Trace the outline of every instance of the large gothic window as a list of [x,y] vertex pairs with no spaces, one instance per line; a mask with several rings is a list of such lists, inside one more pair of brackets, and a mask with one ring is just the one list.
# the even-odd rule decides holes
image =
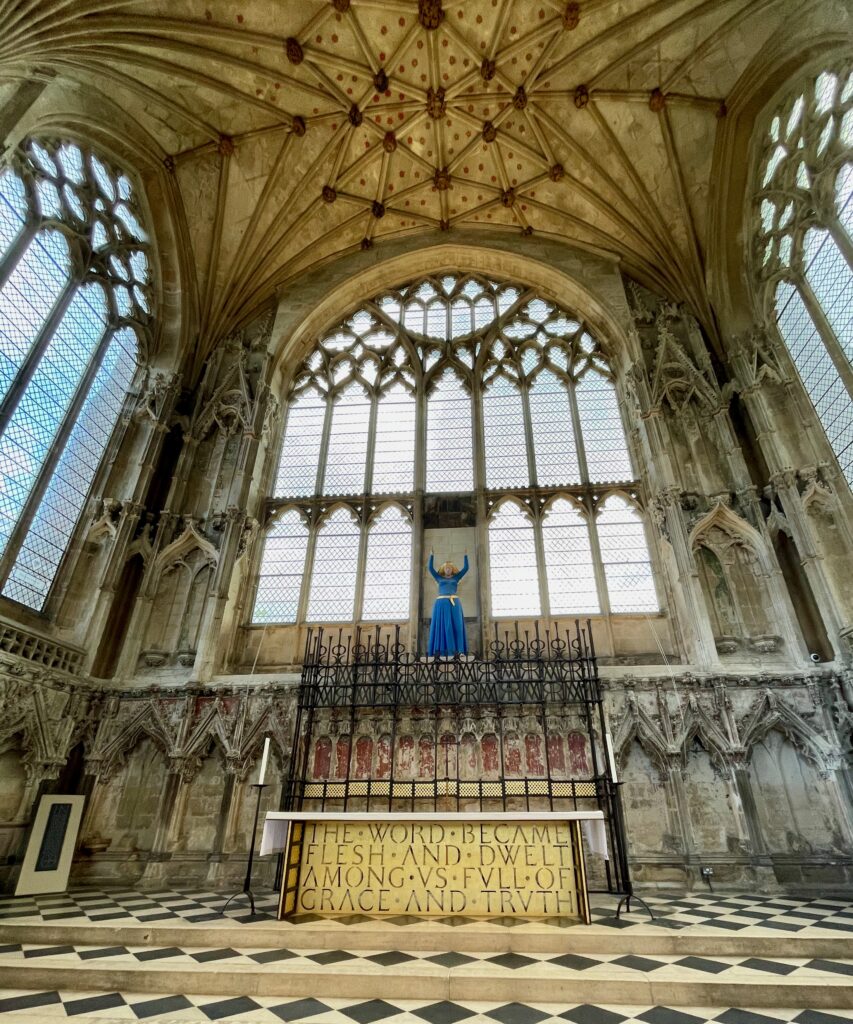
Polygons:
[[844,475],[853,488],[853,250],[853,73],[849,63],[822,71],[789,94],[775,110],[766,133],[754,201],[756,222],[754,261],[759,270],[763,298],[818,415]]
[[461,501],[483,509],[476,527],[488,575],[491,618],[649,612],[658,608],[642,516],[635,502],[637,486],[610,364],[589,325],[528,288],[466,276],[449,275],[425,280],[377,296],[322,336],[294,375],[288,396],[283,442],[270,503],[271,519],[261,559],[252,619],[256,623],[403,621],[410,618],[412,583],[422,570],[411,561],[419,546],[414,527],[429,495],[450,506]]
[[119,417],[137,368],[139,342],[150,322],[151,304],[147,240],[134,191],[128,177],[96,153],[72,143],[30,140],[15,153],[0,174],[0,507],[0,584],[3,596],[42,611]]

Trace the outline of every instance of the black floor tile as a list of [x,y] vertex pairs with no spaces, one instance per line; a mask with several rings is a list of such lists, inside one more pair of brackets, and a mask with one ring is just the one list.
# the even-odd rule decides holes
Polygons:
[[850,1017],[843,1017],[815,1010],[806,1010],[794,1018],[795,1024],[849,1024]]
[[704,1019],[672,1008],[657,1006],[636,1015],[638,1019],[645,1021],[649,1024],[705,1024]]
[[732,1008],[726,1010],[715,1018],[715,1022],[721,1022],[721,1024],[778,1024],[779,1019],[777,1018],[741,1009]]
[[452,1024],[475,1015],[475,1011],[466,1008],[450,1001],[440,1001],[409,1012],[424,1019],[430,1024]]
[[550,964],[578,971],[585,970],[600,964],[600,961],[575,954],[564,954],[546,961]]
[[69,945],[62,945],[51,947],[42,947],[26,950],[23,953],[24,958],[31,959],[31,958],[62,955],[74,952],[74,947]]
[[260,1004],[246,996],[240,996],[205,1004],[197,1008],[211,1020],[218,1020],[222,1018],[236,1015],[260,1008]]
[[0,954],[15,952],[18,952],[22,950],[21,944],[15,943],[0,945]]
[[0,999],[0,1014],[10,1013],[40,1006],[55,1004],[61,1002],[59,994],[54,992],[44,992],[28,993],[24,995]]
[[447,952],[424,958],[428,961],[444,967],[451,968],[459,966],[466,963],[474,962],[475,958],[456,952]]
[[233,958],[241,955],[232,948],[219,948],[221,949],[205,950],[198,953],[190,954],[196,962],[201,963],[213,962]]
[[401,1012],[399,1008],[379,999],[375,999],[339,1009],[339,1012],[351,1018],[359,1024],[372,1024],[372,1022],[384,1019],[388,1017],[397,1015]]
[[821,959],[814,959],[805,964],[804,966],[817,970],[838,974],[849,975],[853,975],[853,964],[848,962],[832,961]]
[[127,947],[122,946],[104,947],[103,948],[78,951],[78,956],[81,960],[96,959],[104,958],[119,955],[123,955],[128,953]]
[[517,969],[537,963],[535,959],[512,952],[508,952],[487,958],[488,962],[492,963],[505,968],[513,969]]
[[587,1004],[574,1007],[558,1015],[577,1024],[616,1024],[627,1019],[627,1015],[622,1014],[607,1010],[597,1006]]
[[393,950],[365,957],[365,959],[385,967],[395,966],[399,964],[417,959],[417,958],[409,954]]
[[729,969],[731,965],[702,957],[689,956],[675,962],[679,966],[686,967],[686,968],[712,974],[717,974]]
[[260,964],[275,962],[298,957],[298,954],[286,949],[279,949],[275,950],[267,950],[254,954],[250,954],[250,959]]
[[110,993],[74,1000],[64,1000],[63,1005],[68,1016],[91,1013],[126,1005],[124,998],[118,993]]
[[183,950],[177,947],[167,947],[144,950],[134,954],[137,960],[141,961],[145,961],[163,959],[183,955]]
[[610,962],[615,964],[639,971],[648,972],[656,970],[664,966],[663,962],[630,954],[616,959]]
[[130,1005],[133,1012],[140,1019],[174,1013],[191,1007],[193,1005],[184,995],[172,995],[174,996],[159,997]]
[[750,958],[741,962],[738,966],[762,972],[779,975],[787,975],[796,970],[795,966],[777,961],[766,960],[759,958]]
[[530,1006],[517,1003],[511,1003],[485,1012],[484,1016],[489,1016],[503,1024],[537,1024],[548,1017],[549,1015]]
[[328,1011],[329,1007],[316,999],[307,998],[266,1008],[273,1013],[283,1021],[288,1022],[298,1021]]
[[308,958],[321,965],[330,965],[357,958],[353,954],[340,950],[331,950],[321,953],[312,955]]

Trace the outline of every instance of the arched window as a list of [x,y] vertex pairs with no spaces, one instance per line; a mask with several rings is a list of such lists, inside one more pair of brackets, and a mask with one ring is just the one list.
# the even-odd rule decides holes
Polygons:
[[29,140],[0,174],[0,501],[0,580],[3,596],[42,611],[137,371],[139,339],[146,334],[152,312],[147,240],[133,187],[125,174],[94,153],[73,143]]
[[[650,566],[642,526],[633,504],[625,515],[640,526],[629,555],[616,543],[603,561],[597,521],[616,483],[632,496],[637,488],[613,373],[604,350],[589,324],[531,289],[463,274],[426,278],[379,294],[325,332],[295,371],[289,392],[282,447],[269,509],[274,521],[283,500],[300,506],[290,538],[274,527],[263,547],[253,623],[300,621],[319,622],[399,622],[428,616],[432,581],[411,601],[412,556],[430,549],[426,530],[474,529],[478,534],[456,534],[450,543],[487,557],[491,599],[483,612],[496,617],[639,612],[656,606],[648,576],[637,570],[632,577],[642,595],[608,600],[608,582],[627,561]],[[463,583],[465,615],[476,614],[474,572]]]
[[611,612],[643,612],[656,610],[658,606],[642,520],[636,508],[620,495],[611,495],[603,504],[596,519],[596,523]]
[[848,62],[812,76],[777,105],[765,134],[763,153],[758,164],[754,203],[754,263],[757,268],[763,306],[769,310],[820,420],[844,475],[853,488],[853,304],[850,299],[853,288],[853,72]]

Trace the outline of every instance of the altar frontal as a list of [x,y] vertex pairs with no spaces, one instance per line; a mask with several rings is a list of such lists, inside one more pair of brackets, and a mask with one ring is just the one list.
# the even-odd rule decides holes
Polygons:
[[309,820],[291,822],[282,903],[282,917],[291,913],[495,917],[576,917],[589,920],[580,825],[578,821],[469,821]]

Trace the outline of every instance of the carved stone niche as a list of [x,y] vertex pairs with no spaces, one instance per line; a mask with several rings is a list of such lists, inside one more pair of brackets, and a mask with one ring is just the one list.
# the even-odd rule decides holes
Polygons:
[[780,652],[783,642],[782,637],[775,635],[760,635],[749,638],[749,644],[752,649],[761,654],[768,654]]
[[140,656],[146,666],[152,668],[159,668],[166,664],[170,654],[166,651],[154,649],[142,651]]
[[722,655],[732,654],[736,652],[741,645],[741,641],[739,637],[730,635],[715,636],[715,644],[717,652]]

